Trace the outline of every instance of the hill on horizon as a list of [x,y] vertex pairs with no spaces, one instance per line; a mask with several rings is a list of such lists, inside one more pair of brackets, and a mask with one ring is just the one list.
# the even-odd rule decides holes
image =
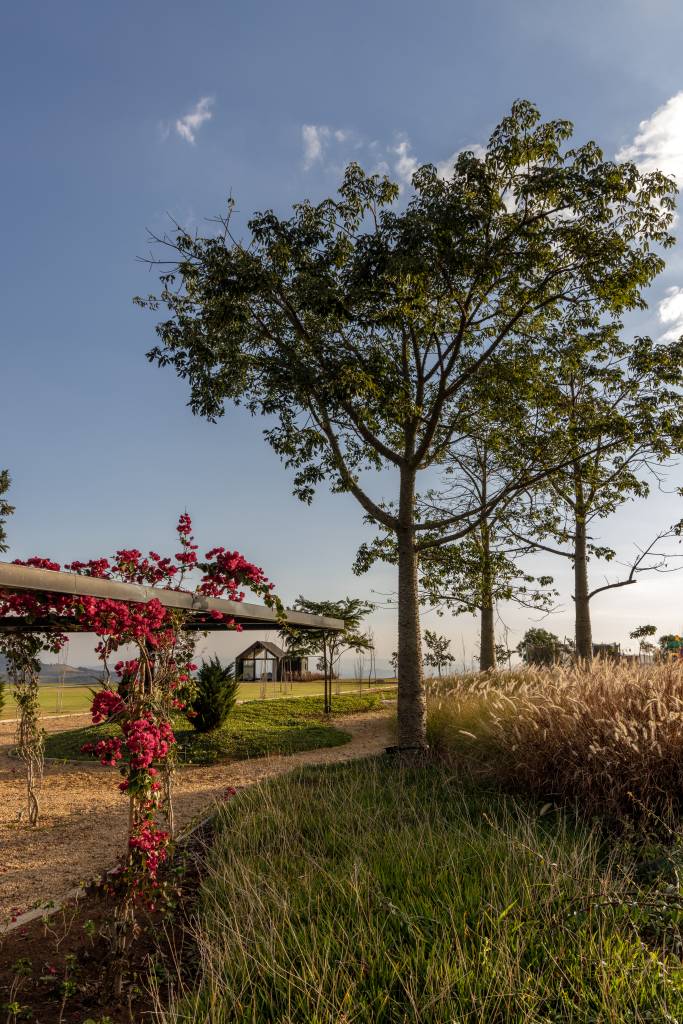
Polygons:
[[[104,676],[103,671],[95,668],[76,667],[65,664],[43,663],[40,671],[39,678],[41,684],[57,684],[63,681],[64,686],[97,684],[101,682]],[[7,665],[5,656],[0,655],[0,677],[7,678]]]

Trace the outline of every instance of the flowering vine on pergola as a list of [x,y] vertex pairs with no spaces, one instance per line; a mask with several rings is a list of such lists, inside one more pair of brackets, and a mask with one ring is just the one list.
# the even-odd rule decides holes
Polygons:
[[[167,858],[167,846],[173,832],[171,785],[175,739],[171,717],[186,710],[193,691],[192,657],[198,632],[294,627],[298,630],[344,630],[342,621],[284,609],[263,571],[237,553],[218,546],[199,559],[189,516],[183,514],[176,528],[182,550],[170,558],[126,548],[109,557],[67,564],[65,573],[59,564],[40,557],[0,565],[0,651],[5,653],[19,711],[17,747],[26,764],[30,825],[38,819],[36,781],[42,771],[42,733],[38,724],[38,653],[43,650],[59,652],[69,633],[88,632],[98,635],[96,651],[105,668],[105,687],[93,694],[92,723],[111,722],[119,727],[120,735],[111,734],[82,748],[105,764],[117,767],[122,777],[119,787],[130,800],[128,851],[116,879],[122,893],[123,918],[130,918],[137,900],[153,906],[159,897],[158,867]],[[109,667],[110,656],[133,644],[137,656]],[[244,586],[263,597],[264,606],[244,603]],[[202,574],[192,593],[185,586],[187,573]],[[166,828],[161,828],[156,816],[160,810],[166,817]]]
[[[155,598],[164,607],[187,613],[182,628],[189,631],[222,631],[236,627],[241,630],[263,630],[282,627],[277,612],[271,607],[210,597],[185,591],[169,590],[34,567],[16,563],[0,562],[0,591],[52,594],[61,597],[89,596],[128,603],[146,603]],[[48,618],[38,619],[13,614],[0,617],[0,633],[17,632],[35,632],[59,634],[86,631],[74,617],[53,615]],[[284,612],[287,624],[298,629],[340,631],[345,628],[342,620],[288,610]],[[221,612],[221,617],[217,620],[211,616],[211,612]],[[225,616],[232,620],[233,626],[228,626]]]

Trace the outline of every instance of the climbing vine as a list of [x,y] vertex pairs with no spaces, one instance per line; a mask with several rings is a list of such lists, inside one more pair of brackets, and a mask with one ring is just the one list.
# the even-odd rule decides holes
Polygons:
[[[163,894],[158,871],[168,855],[168,847],[174,830],[172,788],[175,748],[172,716],[185,713],[192,691],[194,636],[184,629],[188,612],[165,607],[156,597],[143,604],[86,596],[4,591],[0,594],[0,616],[19,617],[32,631],[0,634],[0,649],[6,654],[19,710],[18,749],[26,765],[30,824],[38,821],[37,788],[42,771],[42,733],[38,724],[38,655],[42,649],[58,652],[67,641],[66,633],[54,632],[45,621],[59,617],[73,629],[97,634],[96,652],[105,670],[105,686],[94,694],[91,710],[93,724],[113,723],[118,730],[82,748],[104,764],[117,768],[121,778],[118,787],[129,799],[128,850],[110,886],[123,894],[119,953],[125,944],[135,906],[141,902],[153,908]],[[199,558],[189,515],[183,513],[176,527],[181,548],[173,557],[164,557],[151,550],[146,557],[137,549],[120,549],[113,557],[66,563],[65,570],[82,576],[140,584],[155,588],[187,591],[189,577],[197,579],[193,592],[206,597],[223,597],[242,602],[246,586],[282,615],[283,609],[263,571],[237,553],[217,546]],[[231,617],[213,609],[203,614],[203,621],[220,620],[226,628],[241,629]],[[20,564],[59,571],[60,564],[36,556]],[[110,662],[122,649],[135,655]]]
[[13,687],[13,694],[17,709],[17,727],[15,737],[17,754],[24,763],[27,792],[27,820],[29,825],[35,826],[39,816],[39,791],[44,765],[44,733],[39,724],[39,702],[38,673],[40,669],[39,653],[42,647],[41,639],[30,633],[9,635],[2,644],[7,663],[7,671]]

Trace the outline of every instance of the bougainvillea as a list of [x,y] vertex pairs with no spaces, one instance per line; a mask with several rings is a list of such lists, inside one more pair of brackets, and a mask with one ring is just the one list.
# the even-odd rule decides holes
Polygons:
[[[140,604],[90,596],[59,595],[52,592],[0,592],[0,616],[21,616],[36,624],[32,637],[40,637],[40,647],[57,653],[66,641],[68,628],[97,634],[96,650],[106,672],[105,688],[94,694],[91,710],[93,724],[111,723],[119,727],[120,734],[84,745],[84,750],[121,773],[120,789],[130,800],[128,853],[117,875],[130,899],[154,902],[158,899],[158,868],[167,856],[167,847],[173,831],[171,782],[175,741],[170,718],[185,708],[195,666],[192,660],[195,635],[183,629],[188,613],[164,606],[156,597]],[[136,548],[119,549],[112,557],[66,563],[65,569],[78,575],[173,590],[187,590],[188,575],[200,576],[193,591],[206,597],[226,597],[233,601],[243,601],[245,587],[262,596],[270,607],[282,608],[262,570],[237,553],[218,547],[210,549],[200,561],[189,515],[181,515],[177,528],[181,549],[172,557],[163,557],[151,550],[146,556]],[[46,558],[36,557],[17,563],[58,572],[60,565]],[[222,621],[226,628],[240,629],[231,617],[212,609],[203,618]],[[113,654],[132,645],[136,650],[135,656],[117,660],[111,676],[109,664]],[[45,622],[56,616],[66,622],[64,634],[46,628]]]

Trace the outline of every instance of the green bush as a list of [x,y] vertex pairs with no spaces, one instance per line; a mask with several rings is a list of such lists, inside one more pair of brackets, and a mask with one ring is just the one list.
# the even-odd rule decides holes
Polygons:
[[223,666],[218,658],[214,656],[208,661],[204,661],[196,677],[196,696],[192,699],[193,723],[196,730],[201,733],[212,731],[223,725],[236,703],[239,686],[239,681],[234,677],[234,665]]

